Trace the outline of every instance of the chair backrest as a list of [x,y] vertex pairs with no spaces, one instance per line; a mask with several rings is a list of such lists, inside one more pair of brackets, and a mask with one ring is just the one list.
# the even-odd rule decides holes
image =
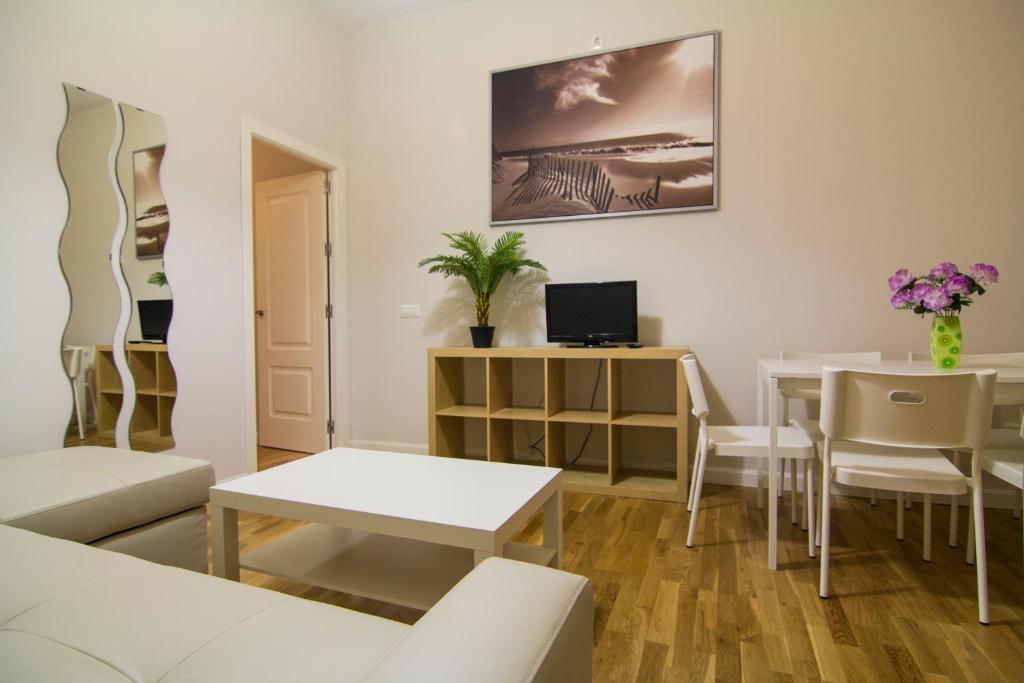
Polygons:
[[901,447],[952,448],[982,449],[988,441],[996,374],[993,370],[936,374],[906,374],[848,370],[826,367],[823,371],[822,390],[821,429],[829,439]]
[[705,420],[709,412],[708,406],[702,382],[700,376],[698,362],[693,354],[686,354],[681,360],[691,399],[693,415],[701,420]]
[[780,350],[779,355],[779,360],[818,360],[826,362],[845,363],[880,363],[882,360],[882,355],[880,351],[861,352],[842,352],[838,353],[824,352],[808,352]]
[[[986,365],[1020,367],[1024,367],[1024,352],[1010,352],[1006,353],[976,354],[961,354],[960,359],[961,366],[982,366]],[[908,352],[907,357],[907,361],[917,361],[930,360],[930,355],[921,353]]]

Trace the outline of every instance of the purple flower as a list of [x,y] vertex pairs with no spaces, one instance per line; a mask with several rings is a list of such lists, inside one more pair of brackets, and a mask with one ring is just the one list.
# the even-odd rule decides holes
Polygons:
[[959,294],[963,296],[969,295],[971,291],[971,282],[966,276],[959,274],[950,278],[944,283],[943,287],[946,294],[951,297],[955,294]]
[[909,292],[909,300],[916,304],[922,302],[925,297],[935,289],[932,285],[926,282],[922,282],[915,285]]
[[998,269],[994,266],[982,263],[976,263],[971,268],[972,277],[978,282],[984,284],[998,283],[999,273]]
[[957,266],[951,262],[944,262],[933,267],[929,273],[929,276],[933,278],[949,278],[959,273]]
[[940,311],[950,306],[952,302],[951,298],[939,285],[931,289],[923,298],[922,303],[926,309],[936,312]]
[[897,291],[909,284],[914,280],[914,276],[906,268],[902,268],[893,273],[895,274],[888,279],[888,284],[891,291]]
[[891,304],[894,309],[901,309],[911,307],[912,303],[909,290],[903,290],[901,291],[897,291],[891,298]]

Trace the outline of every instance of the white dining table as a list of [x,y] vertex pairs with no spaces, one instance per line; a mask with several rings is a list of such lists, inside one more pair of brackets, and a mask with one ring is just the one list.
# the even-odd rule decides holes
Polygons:
[[896,373],[927,374],[945,374],[984,369],[993,369],[997,372],[996,405],[1024,405],[1024,367],[962,364],[955,370],[937,370],[931,361],[890,360],[871,364],[845,364],[824,362],[816,360],[770,358],[757,360],[757,412],[758,424],[770,427],[768,470],[768,531],[769,535],[768,562],[770,571],[777,569],[778,503],[778,436],[780,400],[783,392],[799,389],[820,388],[824,366]]

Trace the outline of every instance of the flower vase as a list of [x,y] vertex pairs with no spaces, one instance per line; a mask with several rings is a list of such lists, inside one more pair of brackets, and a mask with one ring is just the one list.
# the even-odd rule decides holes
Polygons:
[[959,366],[962,343],[962,331],[959,316],[935,316],[932,321],[930,340],[930,351],[935,367],[941,369],[953,369]]

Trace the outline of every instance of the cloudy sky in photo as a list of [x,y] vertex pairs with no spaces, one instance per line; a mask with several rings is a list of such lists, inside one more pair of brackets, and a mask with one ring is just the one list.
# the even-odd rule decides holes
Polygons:
[[492,127],[494,145],[502,152],[657,133],[684,132],[710,142],[713,111],[713,72],[714,38],[710,35],[496,73],[492,75]]

